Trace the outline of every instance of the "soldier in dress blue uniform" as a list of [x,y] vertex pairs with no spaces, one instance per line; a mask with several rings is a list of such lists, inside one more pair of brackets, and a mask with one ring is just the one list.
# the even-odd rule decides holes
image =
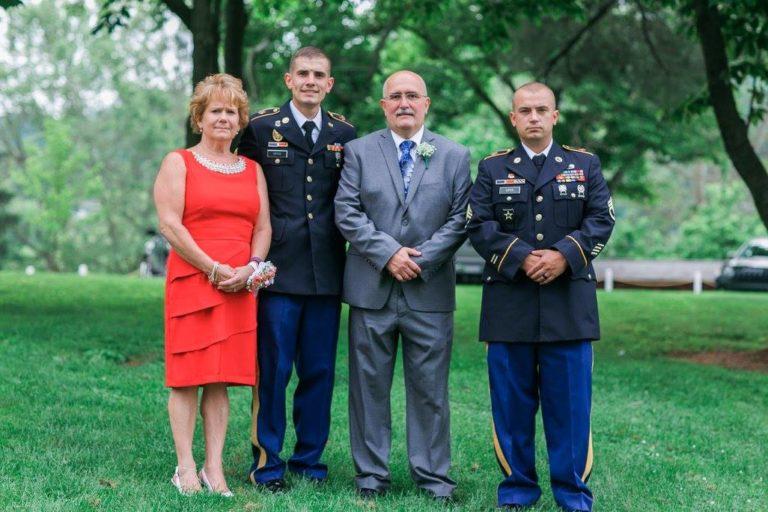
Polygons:
[[321,102],[333,86],[330,60],[320,49],[305,46],[294,54],[284,80],[293,97],[281,107],[262,110],[252,117],[239,145],[239,153],[255,160],[262,166],[268,187],[272,233],[272,241],[268,257],[278,269],[274,285],[259,294],[258,319],[258,344],[259,384],[254,390],[251,440],[254,460],[248,475],[254,485],[273,491],[284,490],[286,463],[280,458],[286,428],[285,393],[294,364],[299,382],[294,397],[293,419],[297,441],[287,466],[290,471],[314,480],[325,480],[328,468],[320,460],[329,435],[330,415],[341,304],[340,297],[345,257],[345,243],[334,224],[334,198],[343,164],[343,145],[356,137],[355,128],[341,115],[321,109]]
[[486,342],[492,408],[495,454],[505,477],[498,488],[498,506],[513,509],[534,505],[541,495],[534,463],[535,416],[540,402],[549,456],[552,492],[558,505],[568,511],[591,511],[593,498],[587,483],[592,467],[591,403],[592,341],[599,338],[596,278],[591,262],[603,249],[614,226],[613,203],[597,157],[583,150],[556,144],[552,138],[552,129],[558,118],[554,94],[546,85],[534,82],[517,89],[510,117],[523,144],[518,149],[499,151],[481,161],[469,201],[467,229],[472,245],[485,260],[480,328],[480,340]]

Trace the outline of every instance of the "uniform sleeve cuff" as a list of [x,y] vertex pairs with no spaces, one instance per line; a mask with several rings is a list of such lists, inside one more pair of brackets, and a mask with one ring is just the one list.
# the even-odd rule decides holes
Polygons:
[[567,235],[566,237],[554,244],[554,248],[560,252],[566,259],[572,273],[578,272],[583,269],[589,264],[583,249],[579,243],[574,237]]
[[497,260],[489,262],[495,267],[497,271],[508,279],[512,279],[518,271],[522,263],[528,255],[532,252],[533,248],[527,243],[516,237],[512,240]]

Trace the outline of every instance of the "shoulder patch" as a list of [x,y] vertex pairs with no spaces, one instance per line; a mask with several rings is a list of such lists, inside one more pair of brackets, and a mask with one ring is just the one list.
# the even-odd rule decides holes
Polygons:
[[342,115],[334,112],[328,111],[327,112],[328,116],[337,121],[339,121],[353,127],[353,125],[346,120],[345,116]]
[[261,117],[272,115],[279,113],[280,109],[279,107],[271,107],[273,108],[268,108],[260,110],[254,114],[250,117],[250,121]]
[[512,152],[514,148],[509,148],[505,149],[499,150],[485,157],[483,160],[500,156],[508,154]]
[[563,143],[562,148],[568,151],[571,151],[584,153],[589,155],[593,155],[594,154],[588,151],[584,148],[578,148],[570,146],[564,144]]

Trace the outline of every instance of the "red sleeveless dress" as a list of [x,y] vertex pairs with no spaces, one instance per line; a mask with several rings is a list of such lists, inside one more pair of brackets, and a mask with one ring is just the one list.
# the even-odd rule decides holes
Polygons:
[[[256,300],[253,294],[244,290],[236,293],[221,292],[209,282],[206,274],[180,257],[174,250],[168,258],[165,303],[165,335],[166,387],[182,387],[216,383],[255,386],[257,374],[256,351]],[[257,163],[245,157],[246,169],[238,174],[224,174],[210,170],[198,163],[189,150],[177,150],[185,161],[186,173],[185,204],[182,222],[200,248],[214,260],[234,267],[246,265],[251,255],[251,242],[256,218],[260,208],[257,184]]]

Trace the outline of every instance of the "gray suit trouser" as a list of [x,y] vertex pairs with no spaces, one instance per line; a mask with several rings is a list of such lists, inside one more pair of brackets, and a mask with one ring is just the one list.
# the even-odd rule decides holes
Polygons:
[[449,496],[457,484],[447,476],[450,465],[450,428],[448,390],[448,379],[453,331],[453,312],[414,312],[408,308],[400,286],[396,283],[385,306],[378,310],[351,307],[349,317],[349,409],[351,449],[356,471],[356,488],[383,490],[390,485],[389,461],[391,442],[391,423],[390,394],[397,351],[398,335],[402,339],[406,398],[406,421],[407,445],[411,474],[418,486],[439,496]]

